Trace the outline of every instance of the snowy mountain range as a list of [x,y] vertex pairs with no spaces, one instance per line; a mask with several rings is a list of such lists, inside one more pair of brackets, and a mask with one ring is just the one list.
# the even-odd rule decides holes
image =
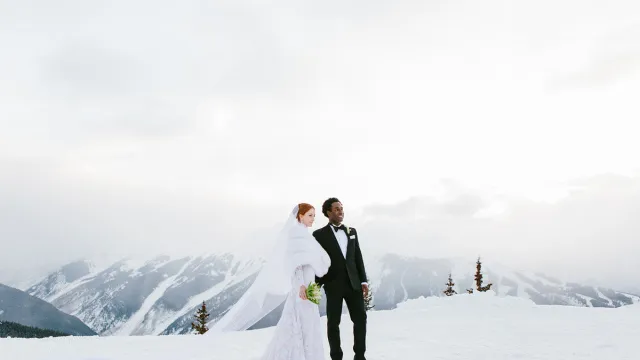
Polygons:
[[[140,260],[124,259],[103,267],[97,267],[89,261],[78,261],[64,266],[25,290],[30,294],[49,302],[62,311],[75,316],[101,335],[151,335],[188,333],[196,310],[204,300],[211,315],[210,320],[214,322],[229,309],[250,286],[262,264],[259,258],[239,258],[231,254],[212,255],[175,258],[164,256]],[[475,271],[475,261],[444,259],[412,258],[389,254],[374,259],[366,265],[374,297],[375,310],[393,309],[406,300],[432,296],[442,296],[449,272],[453,275],[456,292],[461,293],[473,286],[473,275]],[[497,295],[527,298],[538,304],[548,304],[597,307],[617,307],[640,302],[640,297],[615,290],[564,282],[544,275],[519,272],[498,266],[483,265],[484,283],[492,282]],[[276,324],[280,308],[254,327],[259,328]]]

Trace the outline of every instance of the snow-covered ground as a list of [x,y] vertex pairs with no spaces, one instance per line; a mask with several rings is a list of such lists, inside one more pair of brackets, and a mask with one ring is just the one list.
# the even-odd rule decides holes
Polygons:
[[[640,338],[640,304],[616,308],[598,308],[555,306],[539,306],[526,299],[514,297],[499,297],[490,292],[482,294],[462,294],[450,297],[411,300],[400,305],[397,310],[370,312],[368,324],[368,358],[374,360],[408,359],[471,360],[503,360],[525,359],[530,360],[605,359],[640,359],[636,340]],[[157,360],[203,360],[207,359],[242,360],[258,359],[270,339],[273,328],[252,331],[229,333],[213,336],[180,335],[170,336],[80,337],[37,339],[0,339],[0,360],[126,360],[152,359]],[[345,359],[352,359],[351,323],[346,313],[341,324]]]

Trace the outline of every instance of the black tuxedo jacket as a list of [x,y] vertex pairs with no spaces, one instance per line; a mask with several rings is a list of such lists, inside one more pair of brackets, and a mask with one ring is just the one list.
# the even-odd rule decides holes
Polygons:
[[338,243],[337,239],[331,226],[328,224],[312,233],[315,238],[328,254],[331,260],[331,264],[326,275],[320,278],[316,277],[316,282],[321,285],[324,285],[325,290],[331,290],[340,286],[348,285],[357,291],[362,288],[362,283],[367,282],[367,277],[361,252],[359,245],[357,232],[355,228],[349,228],[349,232],[347,236],[348,241],[346,253],[346,258],[343,254]]

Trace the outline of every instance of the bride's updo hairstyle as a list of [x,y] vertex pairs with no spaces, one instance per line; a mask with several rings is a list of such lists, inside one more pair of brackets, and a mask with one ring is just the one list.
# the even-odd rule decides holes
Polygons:
[[309,210],[314,209],[315,209],[313,206],[307,203],[301,203],[299,204],[298,205],[298,212],[296,217],[299,222],[300,222],[302,216],[304,216]]

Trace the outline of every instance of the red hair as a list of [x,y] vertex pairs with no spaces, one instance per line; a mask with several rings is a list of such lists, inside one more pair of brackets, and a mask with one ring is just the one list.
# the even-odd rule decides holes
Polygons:
[[298,204],[298,212],[296,218],[297,216],[298,221],[300,221],[301,217],[305,215],[309,210],[314,209],[315,209],[313,206],[307,203],[302,203]]

